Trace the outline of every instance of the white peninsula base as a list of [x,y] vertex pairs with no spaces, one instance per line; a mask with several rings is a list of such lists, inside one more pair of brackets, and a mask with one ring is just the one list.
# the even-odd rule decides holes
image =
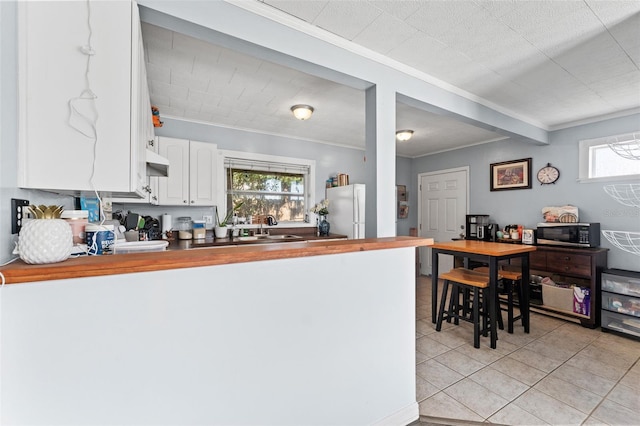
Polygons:
[[1,291],[1,424],[223,424],[322,425],[407,424],[418,418],[415,388],[415,247],[399,248],[190,268],[6,285]]

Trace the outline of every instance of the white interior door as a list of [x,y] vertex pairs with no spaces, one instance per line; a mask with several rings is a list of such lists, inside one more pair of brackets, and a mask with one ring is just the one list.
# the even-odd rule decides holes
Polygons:
[[[456,169],[420,174],[419,179],[420,208],[419,215],[419,235],[426,238],[433,238],[436,242],[443,241],[449,241],[455,238],[460,238],[460,234],[464,234],[465,216],[467,212],[468,188],[468,168]],[[420,272],[424,275],[431,275],[432,267],[431,249],[423,246],[420,250]],[[453,267],[453,257],[440,255],[439,271],[447,271]]]

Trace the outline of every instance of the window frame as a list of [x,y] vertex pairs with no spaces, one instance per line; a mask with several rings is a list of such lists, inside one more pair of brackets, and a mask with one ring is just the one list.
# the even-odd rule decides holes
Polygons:
[[592,166],[590,152],[592,147],[602,145],[607,145],[609,140],[612,138],[622,138],[639,132],[631,132],[623,134],[591,139],[579,140],[578,157],[579,162],[578,167],[578,177],[577,181],[580,183],[586,183],[605,182],[631,180],[636,180],[640,179],[640,173],[637,174],[601,177],[590,177],[590,171]]
[[[227,172],[225,165],[228,158],[279,164],[277,165],[290,164],[293,166],[301,166],[308,167],[309,172],[305,180],[304,197],[304,207],[305,217],[307,217],[313,200],[315,199],[316,175],[316,160],[298,158],[246,152],[240,151],[220,150],[218,158],[218,177],[217,206],[221,206],[219,211],[224,212],[228,211],[227,201]],[[288,227],[294,226],[296,227],[309,226],[309,222],[299,221],[279,221],[277,226]]]

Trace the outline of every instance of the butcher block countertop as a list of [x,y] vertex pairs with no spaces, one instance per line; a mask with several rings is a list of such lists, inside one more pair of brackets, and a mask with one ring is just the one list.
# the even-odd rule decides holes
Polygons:
[[397,237],[374,238],[351,240],[319,240],[313,241],[204,247],[185,250],[169,250],[161,252],[138,253],[96,256],[84,256],[68,259],[59,263],[39,265],[30,265],[18,260],[0,268],[7,284],[12,284],[63,279],[111,275],[230,264],[249,262],[326,255],[378,250],[426,246],[434,244],[432,239],[402,236]]

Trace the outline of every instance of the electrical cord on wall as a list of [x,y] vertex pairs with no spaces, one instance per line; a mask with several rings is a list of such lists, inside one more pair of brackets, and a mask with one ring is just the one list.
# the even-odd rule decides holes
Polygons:
[[[93,141],[93,158],[89,180],[90,185],[98,201],[100,216],[100,225],[102,226],[106,219],[104,212],[102,199],[95,186],[94,180],[96,169],[98,139],[97,123],[99,118],[99,114],[96,105],[96,100],[98,97],[91,88],[90,76],[92,59],[96,52],[92,45],[92,41],[93,31],[91,23],[91,7],[90,0],[86,0],[88,36],[86,45],[80,47],[80,52],[86,56],[86,62],[84,78],[84,88],[77,97],[72,98],[68,101],[69,109],[69,113],[68,124],[79,133]],[[93,117],[79,110],[78,105],[86,102],[91,108],[93,113]],[[87,248],[87,254],[93,249],[94,254],[97,252],[96,241],[97,233],[94,233],[91,244]]]
[[[88,34],[87,43],[79,48],[80,52],[86,56],[86,61],[84,77],[84,87],[78,96],[72,98],[68,101],[69,109],[68,125],[79,133],[93,141],[93,158],[91,172],[89,180],[92,189],[100,203],[100,207],[102,207],[102,201],[94,185],[95,170],[97,155],[98,138],[97,125],[99,114],[95,102],[98,97],[91,88],[91,79],[90,81],[92,58],[97,54],[92,45],[93,30],[91,23],[91,7],[90,0],[86,0],[87,12],[87,22]],[[78,105],[86,102],[92,110],[93,117],[79,110]]]

